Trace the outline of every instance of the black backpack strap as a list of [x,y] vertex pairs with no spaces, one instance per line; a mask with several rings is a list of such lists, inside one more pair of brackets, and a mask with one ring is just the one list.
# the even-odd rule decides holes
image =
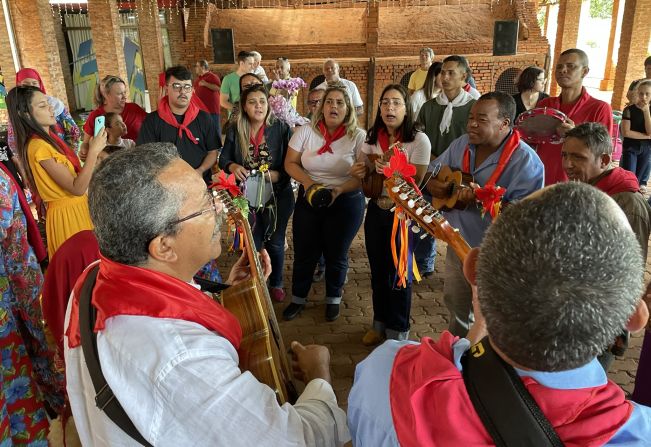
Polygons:
[[151,447],[151,444],[147,442],[136,428],[115,396],[112,390],[106,381],[102,371],[97,350],[96,334],[94,330],[96,318],[96,310],[91,302],[91,296],[100,266],[96,265],[90,270],[82,287],[79,299],[79,322],[82,347],[86,363],[96,394],[95,399],[97,407],[102,411],[121,429],[136,441],[147,447]]
[[532,447],[562,447],[563,443],[522,382],[516,371],[494,352],[487,336],[465,353],[461,359],[464,382],[470,398],[476,411],[497,447],[527,446]]

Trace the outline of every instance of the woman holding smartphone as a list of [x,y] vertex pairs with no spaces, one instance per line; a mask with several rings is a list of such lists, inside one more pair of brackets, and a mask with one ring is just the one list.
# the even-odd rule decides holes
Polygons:
[[8,93],[6,100],[10,118],[14,126],[18,155],[25,168],[28,184],[37,190],[47,208],[46,230],[48,253],[51,258],[61,244],[77,232],[93,228],[89,213],[86,192],[98,155],[106,144],[106,131],[101,128],[97,136],[90,138],[88,154],[83,168],[74,152],[51,130],[56,122],[53,110],[44,94],[34,87],[16,87]]

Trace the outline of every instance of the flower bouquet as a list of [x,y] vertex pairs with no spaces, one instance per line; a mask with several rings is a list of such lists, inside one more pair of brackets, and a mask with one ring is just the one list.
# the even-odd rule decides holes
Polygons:
[[289,99],[294,95],[302,88],[307,87],[307,85],[300,77],[283,80],[276,80],[271,85],[280,93],[269,97],[269,103],[273,113],[277,118],[290,126],[294,126],[307,124],[310,121],[299,115],[297,111],[293,108]]

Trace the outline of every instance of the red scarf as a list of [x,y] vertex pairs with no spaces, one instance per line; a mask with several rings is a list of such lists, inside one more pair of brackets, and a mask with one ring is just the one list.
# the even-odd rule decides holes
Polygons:
[[332,135],[330,135],[325,124],[322,119],[318,124],[319,131],[325,140],[324,145],[318,150],[317,154],[320,155],[326,153],[326,152],[333,153],[333,149],[329,146],[335,141],[345,136],[346,132],[346,128],[343,124],[338,127]]
[[198,142],[187,126],[193,122],[200,112],[200,108],[195,102],[191,100],[184,115],[183,122],[179,124],[171,110],[169,103],[169,96],[164,96],[159,102],[157,112],[160,118],[168,124],[178,129],[178,135],[181,139],[184,131],[193,144],[198,144]]
[[[476,198],[481,202],[484,212],[488,211],[493,219],[499,214],[501,200],[506,191],[503,187],[495,186],[513,154],[520,144],[520,139],[518,131],[514,129],[505,142],[496,167],[492,174],[484,186],[476,189],[475,194]],[[462,166],[462,170],[467,173],[471,173],[470,162],[470,152],[469,145],[467,145],[463,156]]]
[[40,262],[44,260],[47,256],[46,248],[41,237],[39,229],[35,220],[28,202],[23,190],[18,183],[5,164],[0,162],[0,168],[6,173],[9,178],[15,185],[21,209],[26,219],[27,235],[29,244],[33,249],[37,259]]
[[39,82],[39,89],[44,95],[46,92],[43,82],[39,73],[35,69],[29,68],[23,68],[16,73],[16,85],[18,85],[24,80],[28,78],[34,79]]
[[[111,261],[100,255],[99,272],[92,296],[92,303],[97,309],[97,317],[95,327],[96,332],[103,330],[107,319],[120,315],[135,315],[182,320],[197,323],[227,339],[238,350],[241,341],[242,333],[238,320],[222,306],[191,285],[164,273],[138,267],[129,266]],[[75,285],[69,326],[66,333],[69,339],[69,348],[75,348],[81,344],[79,328],[79,299],[82,286],[90,269],[86,269]]]
[[[377,133],[377,143],[381,148],[383,153],[386,153],[389,149],[389,135],[386,129],[380,128]],[[399,142],[401,139],[401,132],[397,132],[395,135],[395,143]]]
[[[466,390],[462,375],[452,361],[452,344],[457,339],[445,330],[437,343],[425,337],[420,345],[409,345],[400,349],[395,358],[390,381],[390,399],[393,422],[400,445],[407,447],[415,446],[424,447],[441,446],[494,445],[475,410]],[[611,381],[601,386],[568,390],[548,388],[540,384],[530,377],[522,377],[523,383],[566,445],[593,447],[604,445],[623,426],[630,417],[633,407],[625,398],[623,391]]]
[[259,153],[259,147],[262,142],[264,138],[264,134],[266,126],[263,124],[258,131],[255,136],[252,133],[250,136],[250,143],[254,148],[254,154],[253,152],[254,157],[257,157]]
[[[75,173],[79,173],[81,170],[81,164],[78,157],[58,135],[50,130],[49,135],[55,142],[59,152],[63,154],[70,162],[73,166]],[[39,135],[33,134],[32,138],[42,139]]]
[[620,167],[617,167],[609,171],[606,171],[593,185],[610,196],[623,192],[639,192],[639,184],[635,174]]

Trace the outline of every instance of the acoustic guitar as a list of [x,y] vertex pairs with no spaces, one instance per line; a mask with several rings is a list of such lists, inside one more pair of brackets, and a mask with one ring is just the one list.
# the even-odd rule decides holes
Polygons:
[[292,374],[281,334],[263,273],[253,240],[251,229],[247,219],[233,202],[228,192],[224,190],[216,190],[217,198],[223,203],[229,219],[242,231],[244,248],[249,262],[251,278],[229,287],[222,292],[222,305],[237,317],[241,325],[243,337],[238,351],[241,368],[250,372],[261,382],[269,386],[275,391],[278,401],[281,405],[286,402],[294,403],[299,396],[292,381]]
[[436,209],[413,188],[413,186],[397,174],[385,180],[385,185],[389,196],[402,211],[421,228],[433,237],[444,241],[453,249],[462,262],[470,252],[471,248],[457,229],[451,226],[440,211]]
[[442,198],[433,197],[432,202],[432,206],[437,210],[454,208],[458,201],[459,193],[463,188],[467,188],[472,180],[471,175],[464,174],[460,171],[453,171],[449,166],[445,165],[441,167],[441,168],[435,179],[440,182],[448,184],[446,197]]

